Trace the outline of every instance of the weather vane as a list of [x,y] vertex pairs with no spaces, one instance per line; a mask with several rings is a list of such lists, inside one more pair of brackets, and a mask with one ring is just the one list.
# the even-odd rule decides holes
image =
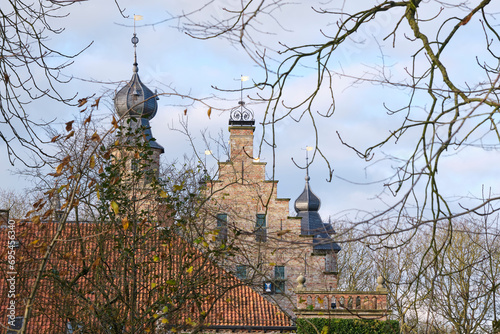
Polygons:
[[308,152],[313,150],[313,147],[309,146],[306,146],[305,151],[306,149],[306,180],[308,181],[310,180],[308,168],[309,167],[308,156]]
[[134,31],[133,36],[131,40],[132,43],[134,48],[134,66],[136,69],[137,65],[137,59],[136,48],[139,41],[138,37],[136,35],[136,21],[142,20],[144,16],[140,15],[135,15],[135,13],[133,17],[134,23]]

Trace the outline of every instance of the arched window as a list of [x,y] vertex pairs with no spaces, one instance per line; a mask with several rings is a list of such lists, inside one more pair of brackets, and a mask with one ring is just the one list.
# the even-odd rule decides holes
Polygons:
[[331,296],[330,301],[330,305],[331,309],[336,309],[337,307],[336,299],[335,296]]

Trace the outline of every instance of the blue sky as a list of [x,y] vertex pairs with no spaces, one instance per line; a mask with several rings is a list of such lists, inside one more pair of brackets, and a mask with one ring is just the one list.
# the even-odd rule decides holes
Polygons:
[[[143,15],[144,19],[138,22],[137,33],[140,40],[137,48],[140,78],[153,90],[157,88],[161,92],[170,92],[172,87],[181,93],[199,97],[217,95],[220,99],[211,100],[211,104],[222,109],[237,105],[239,92],[221,92],[211,88],[238,89],[240,75],[246,75],[258,82],[265,76],[242,49],[220,39],[205,41],[195,40],[176,29],[177,21],[159,22],[183,11],[188,12],[205,1],[166,1],[152,0],[145,2],[119,0],[127,19],[120,15],[113,1],[87,1],[68,7],[69,16],[54,22],[67,30],[49,41],[55,48],[72,53],[94,42],[63,74],[75,78],[60,89],[69,96],[77,92],[79,97],[105,93],[106,98],[101,107],[102,114],[112,114],[110,97],[121,81],[129,81],[132,73],[133,49],[130,41],[133,31],[131,17],[135,14]],[[335,54],[331,69],[346,76],[335,76],[336,110],[335,116],[319,121],[320,144],[335,170],[332,182],[327,182],[328,172],[325,163],[318,158],[310,168],[312,190],[322,199],[322,217],[341,217],[350,209],[371,211],[383,209],[395,199],[386,194],[382,185],[387,178],[394,174],[395,161],[381,159],[387,154],[405,159],[416,136],[410,135],[396,144],[390,143],[369,162],[359,159],[354,152],[341,144],[337,136],[337,131],[352,145],[365,149],[376,139],[383,139],[401,119],[387,116],[383,103],[395,108],[408,100],[408,92],[392,87],[381,87],[367,83],[354,85],[349,76],[366,76],[368,70],[383,64],[378,42],[399,18],[394,14],[382,16],[369,25]],[[480,196],[483,185],[498,193],[498,184],[495,167],[500,164],[500,155],[496,150],[490,151],[472,147],[457,155],[451,154],[444,160],[441,176],[444,194],[451,197]],[[307,120],[297,123],[289,118],[276,125],[277,144],[275,177],[279,180],[278,196],[294,200],[303,190],[305,172],[295,166],[291,159],[304,164],[305,146],[314,144],[314,134]],[[280,42],[287,44],[326,40],[322,34],[334,32],[335,23],[319,19],[308,5],[291,5],[275,12],[275,16],[286,30],[282,30],[275,21],[263,19],[260,29],[271,34],[260,34],[261,42],[278,50]],[[165,161],[172,161],[192,152],[185,137],[170,128],[179,126],[186,101],[170,96],[162,96],[159,101],[159,110],[152,124],[152,130],[159,143],[165,147]],[[461,37],[448,56],[455,66],[453,74],[461,80],[469,82],[481,77],[472,64],[476,55],[487,57],[484,51],[469,53],[470,50],[482,50],[483,40],[478,23],[470,21],[477,26]],[[215,137],[222,131],[227,140],[228,111],[214,111],[210,120],[207,116],[205,106],[197,104],[188,108],[190,130],[196,139],[197,151],[201,154],[206,148],[202,142],[200,132],[205,130]],[[395,50],[387,47],[391,42],[386,40],[383,61],[395,79],[404,78],[412,60],[409,54],[415,50],[415,45],[401,37]],[[55,119],[55,127],[73,118],[78,109],[41,100],[29,106],[32,117],[47,120]],[[290,102],[305,95],[316,82],[311,70],[304,69],[290,81],[285,98]],[[9,172],[22,165],[11,166],[2,158],[0,168],[3,188],[20,189],[29,185]],[[220,0],[193,18],[198,19],[223,17],[219,8],[231,6],[232,1]],[[272,174],[272,151],[266,147],[260,160],[268,162],[267,174]],[[315,107],[320,111],[328,106],[328,94],[319,97]],[[253,105],[253,109],[257,123],[263,118],[263,105]],[[369,1],[356,2],[347,5],[354,8]],[[206,161],[214,167],[217,163],[212,156]],[[261,129],[257,125],[256,139],[262,135]],[[0,154],[6,156],[3,147]],[[349,217],[356,216],[353,210]],[[80,79],[96,81],[91,83]]]

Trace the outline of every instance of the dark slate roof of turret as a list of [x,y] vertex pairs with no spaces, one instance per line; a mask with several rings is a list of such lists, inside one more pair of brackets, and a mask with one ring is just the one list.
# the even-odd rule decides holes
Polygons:
[[[152,134],[151,127],[148,119],[144,118],[136,118],[135,117],[136,121],[131,120],[126,126],[130,127],[130,133],[136,133],[135,131],[140,127],[142,132],[145,135],[139,138],[142,144],[143,140],[145,140],[148,142],[150,147],[154,149],[157,149],[164,153],[164,149],[161,145],[157,143]],[[130,140],[129,144],[133,143],[133,138],[128,138],[125,140]]]
[[[155,116],[158,108],[157,100],[158,100],[157,94],[152,92],[147,86],[143,84],[138,75],[138,66],[136,53],[134,53],[133,75],[130,81],[116,93],[114,100],[115,111],[120,118],[125,119],[133,118],[138,121],[131,121],[130,125],[132,128],[141,126],[143,128],[144,134],[149,143],[150,147],[161,150],[162,154],[164,152],[164,148],[155,141],[150,139],[153,139],[149,121]],[[135,32],[132,41],[135,48],[138,41]]]
[[305,211],[319,211],[320,205],[321,207],[321,202],[319,198],[311,191],[309,183],[310,177],[306,175],[306,181],[305,188],[302,194],[296,199],[295,204],[295,209],[297,213]]
[[148,119],[152,119],[156,114],[158,106],[157,101],[156,94],[154,93],[145,85],[141,81],[138,74],[138,64],[134,62],[132,79],[116,93],[114,100],[115,109],[119,117],[138,117]]
[[310,178],[306,175],[306,182],[304,190],[295,202],[295,208],[298,217],[301,217],[301,235],[310,235],[314,236],[313,241],[313,251],[317,252],[340,251],[340,246],[331,239],[330,235],[335,233],[330,224],[325,224],[323,223],[318,211],[321,205],[320,199],[311,191],[309,183]]

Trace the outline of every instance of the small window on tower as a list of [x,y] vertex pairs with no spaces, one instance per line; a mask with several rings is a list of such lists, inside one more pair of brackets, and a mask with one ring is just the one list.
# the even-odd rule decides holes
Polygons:
[[266,215],[264,214],[257,214],[256,218],[256,222],[255,231],[256,241],[261,242],[266,242],[267,238],[267,232],[266,227],[267,229],[266,222]]
[[275,281],[275,293],[285,293],[285,282],[286,284],[285,277],[285,267],[283,266],[276,266],[274,267],[275,271],[274,275]]
[[226,242],[227,240],[227,214],[217,214],[217,221],[218,239],[219,241]]
[[325,273],[337,273],[338,269],[337,265],[337,261],[336,254],[330,253],[329,253],[325,255]]

